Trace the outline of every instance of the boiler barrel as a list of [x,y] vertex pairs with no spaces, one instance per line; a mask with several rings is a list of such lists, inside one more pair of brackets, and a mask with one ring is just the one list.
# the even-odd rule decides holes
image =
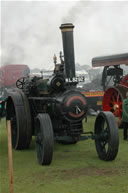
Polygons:
[[62,24],[60,27],[62,33],[63,47],[64,52],[65,68],[65,74],[67,78],[71,78],[75,77],[75,66],[74,51],[73,33],[73,28],[74,28],[73,24],[69,23],[65,24]]
[[96,57],[92,59],[92,65],[93,67],[108,66],[114,66],[123,64],[128,65],[128,53],[122,53],[124,54],[120,54],[112,55],[108,56]]

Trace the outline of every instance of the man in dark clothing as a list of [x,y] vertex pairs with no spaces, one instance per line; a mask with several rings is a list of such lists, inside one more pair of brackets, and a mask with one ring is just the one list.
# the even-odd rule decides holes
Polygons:
[[123,132],[124,140],[127,140],[128,138],[128,132],[127,134],[128,126],[128,90],[126,94],[126,99],[124,99],[123,104],[123,112],[122,116],[123,128],[124,129]]
[[2,117],[3,119],[6,115],[5,104],[5,100],[3,96],[0,96],[0,121]]
[[5,115],[5,108],[4,107],[5,103],[2,101],[0,101],[0,121],[2,117],[3,118]]

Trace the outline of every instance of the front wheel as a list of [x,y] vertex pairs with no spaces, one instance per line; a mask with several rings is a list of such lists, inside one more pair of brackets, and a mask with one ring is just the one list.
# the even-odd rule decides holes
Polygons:
[[96,118],[94,132],[95,130],[95,136],[96,134],[95,141],[96,149],[99,157],[101,160],[110,161],[114,160],[116,157],[118,152],[119,144],[119,137],[117,124],[114,115],[110,112],[100,112],[97,116]]
[[41,113],[37,115],[35,129],[36,141],[36,145],[37,157],[40,165],[49,165],[51,163],[53,155],[53,130],[51,121],[50,116],[46,113]]

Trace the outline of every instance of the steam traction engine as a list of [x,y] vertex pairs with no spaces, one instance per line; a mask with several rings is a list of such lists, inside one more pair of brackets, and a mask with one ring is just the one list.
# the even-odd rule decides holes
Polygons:
[[111,112],[100,112],[96,118],[94,132],[83,132],[83,120],[87,113],[87,104],[85,96],[76,88],[78,81],[81,81],[82,77],[78,79],[75,75],[74,47],[73,40],[73,30],[74,26],[70,23],[66,24],[62,24],[60,28],[62,32],[63,43],[64,57],[64,61],[61,53],[60,58],[61,63],[59,64],[56,63],[56,57],[54,57],[55,67],[53,74],[49,79],[45,79],[42,77],[32,77],[24,78],[19,79],[16,83],[18,89],[13,89],[9,94],[6,107],[7,107],[7,119],[11,119],[12,137],[12,142],[13,148],[17,149],[24,149],[29,147],[31,140],[33,134],[35,137],[37,156],[38,160],[41,165],[47,165],[51,163],[53,155],[53,145],[54,139],[60,142],[73,144],[78,142],[78,140],[84,139],[91,138],[95,140],[96,148],[99,158],[107,161],[115,159],[118,152],[119,140],[117,124],[113,115]]
[[[103,106],[103,111],[110,111],[113,113],[115,117],[118,117],[118,125],[119,127],[122,116],[122,102],[126,97],[126,93],[128,90],[128,74],[124,75],[123,71],[125,71],[119,66],[123,64],[128,65],[128,53],[124,53],[126,54],[121,54],[108,56],[102,57],[97,57],[92,59],[92,65],[93,67],[97,67],[104,66],[102,77],[102,83],[104,90],[105,93],[104,94],[102,108]],[[111,85],[109,84],[111,81]]]

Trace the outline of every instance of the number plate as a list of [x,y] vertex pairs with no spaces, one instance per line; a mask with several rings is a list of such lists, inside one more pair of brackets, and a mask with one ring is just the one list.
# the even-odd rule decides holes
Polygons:
[[97,105],[100,106],[102,105],[102,101],[97,101]]

